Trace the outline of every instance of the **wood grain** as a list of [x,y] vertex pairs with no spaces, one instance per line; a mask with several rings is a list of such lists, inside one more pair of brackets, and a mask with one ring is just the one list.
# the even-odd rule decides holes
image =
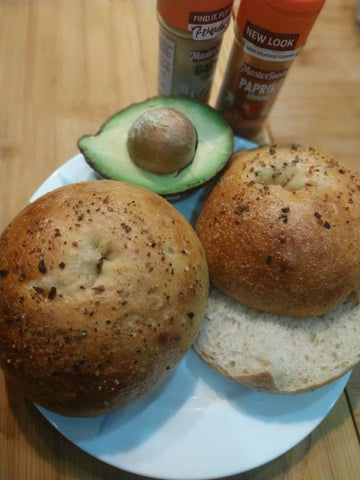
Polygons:
[[269,119],[272,133],[278,142],[291,141],[295,138],[297,142],[311,144],[360,170],[360,93],[359,89],[360,69],[360,27],[355,18],[355,1],[327,1],[315,25],[301,54],[297,57],[281,91]]
[[[155,13],[155,0],[0,0],[0,232],[27,202],[40,183],[66,160],[77,153],[77,140],[83,133],[94,133],[108,116],[132,103],[156,94],[158,28]],[[328,0],[305,47],[295,62],[275,104],[268,122],[271,139],[278,142],[297,142],[317,146],[359,170],[360,136],[360,96],[359,89],[360,67],[360,32],[355,20],[355,3],[351,0]],[[121,479],[137,480],[142,478],[119,470],[89,456],[60,435],[21,394],[6,386],[2,372],[0,376],[1,419],[0,442],[0,480],[80,480]],[[232,478],[239,480],[360,479],[359,427],[360,423],[360,367],[354,370],[346,390],[327,417],[312,434],[279,458],[253,471]],[[230,28],[224,40],[211,100],[214,104],[224,71],[232,39]]]

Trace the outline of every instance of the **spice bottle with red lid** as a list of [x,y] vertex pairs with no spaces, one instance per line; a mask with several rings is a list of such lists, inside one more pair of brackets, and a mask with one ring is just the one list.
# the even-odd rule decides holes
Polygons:
[[235,23],[235,35],[223,83],[217,101],[216,107],[232,127],[235,133],[243,137],[256,140],[262,131],[264,123],[279,92],[281,86],[293,61],[305,43],[314,23],[326,0],[241,0]]
[[184,96],[205,102],[209,99],[212,84],[223,35],[230,24],[233,0],[157,0],[157,14],[160,27],[158,79],[158,95]]

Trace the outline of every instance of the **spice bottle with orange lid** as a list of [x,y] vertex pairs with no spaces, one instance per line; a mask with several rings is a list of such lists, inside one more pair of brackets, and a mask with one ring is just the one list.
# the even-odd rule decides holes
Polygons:
[[157,14],[160,27],[158,79],[158,95],[179,96],[184,96],[204,102],[208,101],[223,35],[230,24],[233,0],[157,0]]
[[262,132],[264,123],[277,96],[289,69],[293,61],[304,44],[320,11],[326,0],[241,0],[235,23],[235,36],[224,78],[217,101],[216,107],[233,128],[235,134],[251,139],[257,139]]

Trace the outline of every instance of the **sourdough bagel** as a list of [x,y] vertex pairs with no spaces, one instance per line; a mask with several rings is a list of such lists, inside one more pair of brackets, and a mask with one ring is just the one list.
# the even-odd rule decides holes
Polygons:
[[204,316],[208,293],[208,271],[203,249],[195,233],[183,216],[163,198],[142,188],[116,181],[98,180],[64,186],[45,195],[26,207],[7,227],[1,237],[0,268],[1,289],[0,322],[0,363],[8,377],[33,401],[58,413],[76,416],[93,416],[107,413],[133,402],[160,383],[172,372],[195,339]]
[[221,291],[250,307],[273,314],[303,317],[324,315],[348,297],[359,295],[360,243],[359,232],[360,218],[360,176],[335,160],[313,149],[294,145],[262,146],[234,155],[231,163],[210,194],[198,219],[196,230],[206,252],[211,281]]
[[293,394],[316,389],[342,376],[360,362],[360,304],[355,305],[349,298],[322,317],[312,317],[301,319],[289,316],[280,316],[262,312],[248,307],[214,288],[211,289],[206,315],[193,347],[209,365],[221,374],[243,385],[258,391],[281,394]]

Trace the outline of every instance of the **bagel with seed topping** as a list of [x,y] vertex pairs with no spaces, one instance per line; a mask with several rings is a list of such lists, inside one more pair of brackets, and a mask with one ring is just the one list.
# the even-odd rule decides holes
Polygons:
[[208,295],[208,269],[203,249],[194,231],[184,217],[163,198],[145,189],[122,182],[107,180],[97,180],[67,185],[48,193],[26,207],[10,224],[1,235],[0,267],[1,296],[0,311],[0,361],[8,379],[32,401],[52,411],[71,416],[88,416],[103,415],[132,403],[163,382],[176,367],[195,339],[203,319]]
[[360,282],[360,175],[317,150],[296,145],[275,145],[260,147],[234,155],[229,167],[219,180],[207,199],[195,228],[206,252],[211,282],[215,286],[210,296],[206,317],[194,347],[205,360],[222,373],[244,384],[260,390],[291,393],[315,388],[336,378],[352,368],[360,359],[360,311],[358,302]]

